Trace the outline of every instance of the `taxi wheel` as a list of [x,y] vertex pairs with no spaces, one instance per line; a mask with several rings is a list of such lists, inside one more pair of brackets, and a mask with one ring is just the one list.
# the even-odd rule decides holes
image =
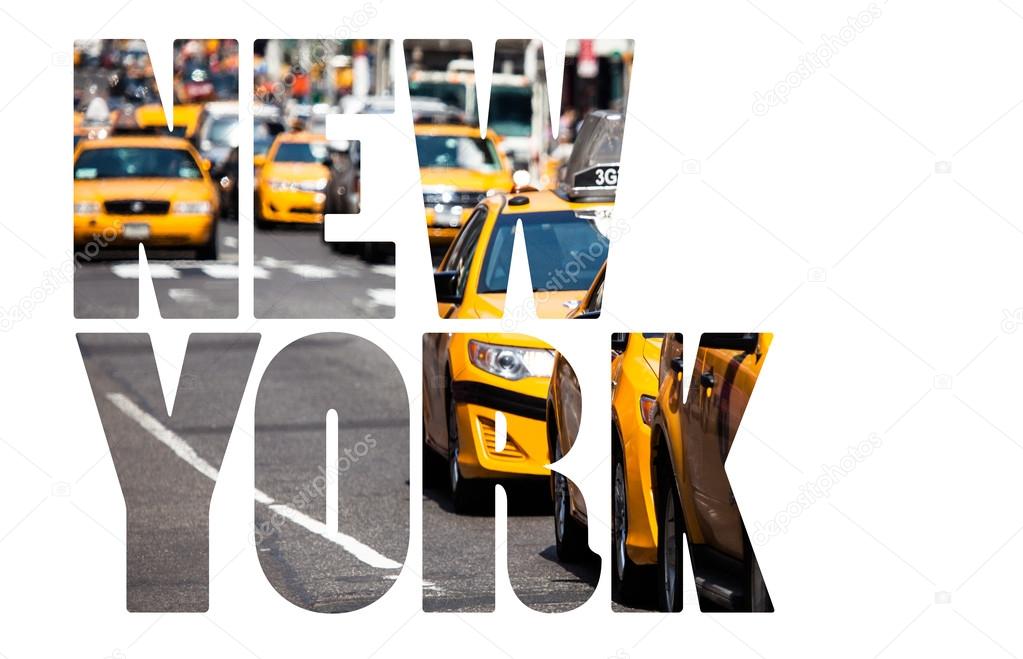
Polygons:
[[465,480],[462,476],[458,462],[460,452],[457,425],[457,418],[456,405],[449,391],[447,398],[448,458],[448,477],[451,499],[456,513],[463,513],[469,511],[471,499],[471,483]]
[[[554,515],[556,547],[558,558],[563,561],[568,562],[578,561],[588,556],[587,529],[571,516],[570,501],[570,494],[567,477],[557,472],[552,472],[553,483]],[[562,453],[559,442],[554,441],[554,463],[562,458]]]
[[613,554],[612,577],[612,599],[619,602],[629,597],[629,588],[635,580],[636,566],[628,556],[626,545],[628,533],[628,514],[626,490],[625,469],[621,450],[616,442],[613,450],[612,479],[612,550]]
[[673,476],[668,473],[660,475],[661,483],[670,483],[663,490],[658,519],[658,598],[659,610],[667,612],[677,612],[682,610],[682,578],[681,559],[685,538],[683,531],[684,527],[681,507]]
[[216,260],[218,255],[218,235],[217,224],[220,220],[214,220],[214,226],[208,241],[197,250],[197,260]]

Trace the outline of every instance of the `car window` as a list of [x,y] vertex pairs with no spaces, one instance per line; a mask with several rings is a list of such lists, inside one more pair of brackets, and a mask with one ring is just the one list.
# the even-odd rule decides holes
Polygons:
[[478,286],[480,293],[504,293],[507,289],[516,222],[521,217],[533,291],[588,290],[607,257],[608,239],[597,228],[593,217],[581,215],[571,211],[534,212],[524,216],[505,213],[499,217],[491,234]]
[[475,210],[458,236],[445,263],[445,270],[455,270],[459,272],[457,290],[458,296],[463,294],[472,262],[487,213],[487,208],[480,207]]
[[497,171],[500,167],[500,161],[495,146],[490,140],[464,136],[416,135],[416,145],[420,167],[454,168],[471,169],[481,171]]
[[84,180],[114,178],[176,178],[197,179],[202,178],[202,172],[198,164],[188,151],[180,149],[136,147],[90,149],[83,151],[76,160],[74,170],[74,180]]
[[328,148],[326,142],[284,142],[279,145],[273,160],[277,162],[321,163],[328,157]]

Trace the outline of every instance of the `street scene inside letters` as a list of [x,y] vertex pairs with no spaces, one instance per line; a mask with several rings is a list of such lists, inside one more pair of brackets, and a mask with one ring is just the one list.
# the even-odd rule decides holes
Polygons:
[[495,484],[504,487],[508,500],[507,553],[509,579],[518,599],[533,609],[553,612],[574,609],[589,599],[599,578],[601,560],[588,548],[585,529],[577,519],[585,516],[585,504],[574,484],[546,467],[565,454],[576,432],[581,407],[578,384],[570,365],[546,343],[527,335],[502,333],[458,334],[425,334],[423,340],[423,537],[424,579],[431,585],[424,590],[424,609],[431,611],[486,611],[494,609],[494,537]]
[[350,215],[360,212],[360,142],[352,140],[329,140],[325,134],[328,114],[381,114],[394,112],[391,40],[263,39],[254,43],[254,98],[252,103],[254,167],[255,316],[263,318],[311,318],[394,317],[394,243],[385,242],[327,242],[323,234],[326,214]]
[[[440,316],[447,318],[490,318],[527,316],[526,309],[504,310],[516,226],[521,223],[529,266],[535,312],[538,317],[597,316],[601,298],[591,290],[607,258],[608,240],[615,230],[612,212],[617,185],[633,51],[632,41],[605,39],[568,41],[559,114],[552,118],[541,41],[502,39],[496,45],[486,133],[480,134],[480,106],[489,101],[478,95],[470,40],[404,40],[404,46],[428,236],[435,269],[434,280]],[[594,305],[588,310],[582,309],[586,300]]]
[[[333,244],[323,240],[324,214],[359,212],[359,145],[356,141],[332,143],[325,138],[326,116],[333,113],[394,112],[388,40],[257,40],[254,103],[238,104],[238,42],[212,39],[175,41],[173,56],[173,91],[174,106],[169,129],[146,43],[140,40],[86,40],[75,43],[74,183],[75,313],[77,317],[136,317],[138,312],[139,249],[142,245],[163,317],[235,317],[238,309],[238,261],[240,221],[255,223],[255,311],[257,317],[392,317],[394,297],[393,245],[389,243]],[[252,117],[254,133],[255,218],[242,217],[239,201],[239,120]]]
[[286,600],[299,607],[316,612],[346,612],[370,605],[391,588],[403,565],[409,541],[409,407],[403,379],[391,359],[377,346],[351,334],[329,333],[307,336],[281,349],[262,374],[256,394],[255,437],[237,436],[234,441],[253,441],[255,461],[254,531],[236,540],[236,548],[211,557],[209,546],[210,502],[232,433],[239,434],[235,419],[259,341],[257,334],[195,334],[190,337],[171,413],[167,409],[156,364],[165,357],[155,352],[147,334],[80,334],[80,348],[126,506],[127,606],[131,611],[205,611],[211,584],[255,554],[270,585]]
[[771,334],[703,334],[687,395],[684,399],[682,334],[616,333],[611,340],[612,423],[611,434],[611,552],[612,598],[616,610],[681,611],[684,593],[692,593],[693,587],[683,581],[683,555],[689,554],[699,608],[705,611],[773,612],[770,596],[725,471],[725,463],[771,343]]
[[138,315],[139,245],[143,245],[162,315],[169,317],[233,317],[237,315],[238,232],[237,227],[237,149],[230,142],[230,129],[222,124],[217,108],[237,106],[238,74],[238,46],[235,40],[176,40],[173,49],[173,88],[174,114],[166,118],[145,41],[99,39],[74,42],[74,213],[75,313],[76,317],[134,317]]

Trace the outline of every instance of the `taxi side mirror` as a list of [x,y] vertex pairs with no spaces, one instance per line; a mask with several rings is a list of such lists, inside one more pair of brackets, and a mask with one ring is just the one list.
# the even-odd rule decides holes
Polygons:
[[611,350],[619,353],[625,351],[628,341],[628,334],[621,332],[612,333],[611,342]]
[[456,304],[461,302],[461,296],[458,292],[459,271],[456,270],[434,271],[434,281],[438,303],[447,303]]
[[265,164],[266,160],[266,154],[258,154],[253,156],[253,163],[254,167],[259,168]]
[[208,159],[203,158],[201,164],[203,171],[207,172],[211,171],[212,167],[212,162]]

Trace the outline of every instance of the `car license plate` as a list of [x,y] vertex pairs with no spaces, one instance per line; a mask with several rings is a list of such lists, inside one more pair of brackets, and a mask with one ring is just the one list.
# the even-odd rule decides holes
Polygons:
[[123,237],[127,239],[136,240],[147,240],[150,236],[150,228],[148,224],[144,223],[126,223],[123,227]]

